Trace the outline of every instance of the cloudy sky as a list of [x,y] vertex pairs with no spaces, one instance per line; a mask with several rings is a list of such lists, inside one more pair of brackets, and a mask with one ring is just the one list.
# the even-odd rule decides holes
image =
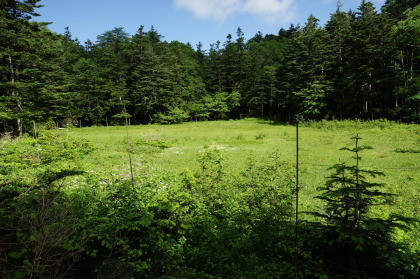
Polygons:
[[[69,26],[73,36],[78,38],[82,43],[89,39],[95,42],[97,35],[117,27],[123,27],[125,31],[132,35],[136,32],[141,25],[145,25],[145,30],[149,30],[152,25],[168,41],[178,40],[184,43],[190,42],[194,46],[201,41],[206,49],[218,40],[223,43],[229,33],[236,39],[236,31],[239,26],[245,34],[246,39],[252,38],[259,30],[264,34],[277,34],[280,28],[288,29],[291,23],[303,25],[311,13],[320,20],[320,24],[324,25],[337,7],[337,0],[70,0],[41,0],[40,4],[45,5],[37,11],[42,15],[35,20],[39,21],[52,22],[50,29],[58,33],[63,33],[65,27]],[[356,10],[362,0],[341,0],[342,10]],[[378,11],[386,0],[373,0],[374,4]]]

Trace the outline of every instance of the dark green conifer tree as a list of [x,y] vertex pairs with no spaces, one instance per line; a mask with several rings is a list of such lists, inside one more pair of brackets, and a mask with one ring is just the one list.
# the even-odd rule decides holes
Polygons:
[[328,78],[331,82],[334,89],[327,98],[328,106],[328,111],[332,117],[341,119],[351,117],[353,108],[351,96],[349,94],[349,90],[347,66],[349,58],[349,37],[351,33],[351,25],[354,18],[354,14],[352,11],[344,12],[337,9],[336,13],[332,14],[325,28],[329,35],[331,50],[331,66],[329,71],[327,72]]
[[169,70],[165,67],[163,59],[161,55],[161,47],[156,39],[161,37],[152,29],[152,37],[150,37],[148,32],[144,32],[141,26],[137,33],[133,38],[130,48],[129,59],[130,63],[128,81],[128,86],[130,94],[130,98],[133,108],[133,115],[142,122],[147,122],[154,121],[154,114],[165,112],[165,106],[162,98],[167,91]]
[[419,74],[420,56],[420,4],[412,9],[410,9],[403,13],[404,18],[402,19],[393,26],[389,37],[390,41],[390,45],[394,47],[393,58],[395,69],[395,74],[396,78],[393,80],[395,103],[395,109],[400,118],[407,121],[418,121],[420,114],[420,78]]
[[100,77],[103,80],[104,84],[101,95],[104,100],[107,100],[105,111],[106,120],[102,118],[94,122],[99,122],[104,123],[107,119],[111,119],[116,115],[121,115],[122,111],[125,111],[124,106],[129,106],[128,90],[126,85],[127,81],[127,70],[128,48],[130,43],[129,34],[122,29],[122,26],[103,33],[97,37],[98,40],[91,53],[92,57],[100,68]]
[[[10,1],[0,1],[0,74],[0,81],[1,91],[0,99],[1,117],[0,124],[5,132],[14,132],[21,137],[25,129],[25,123],[32,126],[32,121],[36,119],[44,119],[56,114],[41,105],[48,104],[50,97],[54,99],[51,95],[52,91],[42,86],[46,83],[45,78],[52,78],[52,75],[48,75],[43,71],[53,71],[57,69],[53,64],[56,62],[51,61],[55,56],[52,52],[56,51],[58,46],[53,46],[52,40],[56,39],[53,34],[46,29],[46,24],[29,20],[39,15],[34,11],[41,6],[38,4],[39,0],[24,1],[10,0]],[[51,50],[44,49],[49,43],[52,48]],[[42,107],[42,111],[38,110]]]
[[355,164],[350,166],[344,163],[335,165],[331,168],[333,172],[324,187],[320,187],[321,195],[317,197],[325,202],[325,207],[323,211],[311,214],[322,218],[325,224],[321,226],[318,222],[313,229],[317,230],[319,234],[317,238],[313,238],[312,254],[322,263],[327,274],[333,278],[411,278],[415,272],[415,259],[408,259],[403,251],[404,244],[398,242],[391,237],[395,228],[407,229],[406,224],[415,220],[394,215],[386,217],[375,216],[371,212],[372,207],[391,203],[393,195],[386,192],[382,183],[374,182],[375,177],[385,175],[375,170],[362,169],[360,165],[361,159],[360,152],[372,147],[359,145],[361,139],[358,135],[353,138],[355,144],[353,148],[341,148],[354,154]]
[[288,50],[286,66],[283,73],[281,89],[285,93],[284,98],[284,102],[289,109],[292,115],[299,114],[306,118],[317,119],[325,116],[326,108],[326,97],[332,90],[330,82],[326,77],[330,61],[330,50],[327,42],[329,42],[328,35],[324,29],[318,27],[318,20],[311,15],[304,27],[299,30],[296,36],[292,39]]

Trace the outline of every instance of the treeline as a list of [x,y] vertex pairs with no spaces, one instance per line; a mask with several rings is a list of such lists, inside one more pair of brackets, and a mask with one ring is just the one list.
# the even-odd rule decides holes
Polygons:
[[311,15],[303,26],[291,25],[289,29],[281,29],[277,35],[264,35],[260,32],[247,41],[239,27],[234,38],[230,33],[224,42],[215,42],[207,52],[200,42],[195,49],[190,45],[175,41],[168,43],[153,27],[147,32],[142,25],[132,37],[120,27],[100,34],[95,43],[88,41],[83,44],[73,38],[68,27],[62,35],[51,33],[46,24],[30,20],[37,15],[38,1],[1,1],[0,28],[0,130],[21,135],[32,126],[33,121],[79,126],[120,124],[127,115],[132,123],[174,123],[182,121],[249,117],[268,117],[286,121],[295,115],[307,119],[385,118],[399,121],[418,122],[420,107],[420,79],[419,74],[420,52],[420,9],[418,0],[387,0],[380,12],[376,11],[372,3],[363,1],[357,10],[345,12],[338,8],[324,27],[318,25],[318,19]]

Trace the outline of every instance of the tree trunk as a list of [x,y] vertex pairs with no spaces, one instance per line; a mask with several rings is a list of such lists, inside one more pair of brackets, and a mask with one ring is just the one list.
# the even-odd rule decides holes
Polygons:
[[[18,92],[14,87],[15,82],[18,80],[19,73],[16,65],[15,65],[11,55],[10,54],[8,55],[9,59],[9,67],[11,75],[10,82],[11,80],[12,88],[11,95],[16,98],[16,107],[12,110],[17,114],[21,112],[22,112],[22,105],[20,97]],[[19,137],[23,137],[23,122],[19,115],[17,118],[17,130]]]
[[414,47],[412,47],[411,52],[411,58],[410,73],[410,80],[414,79],[413,78],[413,71],[414,55]]
[[19,118],[17,119],[18,131],[19,137],[21,137],[22,139],[23,135],[23,121]]
[[406,79],[406,74],[405,70],[404,55],[402,50],[401,52],[401,58],[402,68],[404,79],[405,81]]
[[360,158],[358,154],[358,135],[357,133],[356,142],[356,166],[355,170],[356,182],[356,196],[354,208],[354,223],[353,227],[355,227],[357,225],[359,218],[359,205],[361,197],[360,187],[359,180],[359,162]]

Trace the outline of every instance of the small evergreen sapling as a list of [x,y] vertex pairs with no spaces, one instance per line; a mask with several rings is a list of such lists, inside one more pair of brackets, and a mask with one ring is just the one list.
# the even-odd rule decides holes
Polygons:
[[355,139],[355,148],[343,148],[339,149],[352,152],[356,161],[355,166],[347,166],[345,163],[337,164],[330,168],[335,172],[332,174],[324,187],[318,189],[324,192],[318,198],[327,202],[326,213],[317,214],[325,219],[331,224],[344,227],[344,229],[352,231],[362,227],[370,220],[368,213],[371,206],[378,205],[382,205],[388,203],[391,199],[391,194],[385,193],[379,190],[385,184],[368,181],[368,177],[374,178],[380,176],[385,176],[382,172],[360,169],[359,164],[361,160],[360,153],[362,150],[373,149],[369,146],[359,146],[360,137],[356,136],[351,139]]
[[358,141],[362,138],[358,136],[352,138],[355,142],[355,148],[340,148],[354,153],[355,165],[349,166],[344,163],[335,165],[329,169],[335,170],[324,187],[318,188],[323,192],[317,198],[326,202],[325,211],[321,213],[317,212],[311,214],[323,218],[326,223],[320,232],[320,242],[315,249],[330,275],[337,275],[349,278],[371,277],[376,278],[386,278],[403,274],[405,267],[401,244],[392,239],[393,229],[397,227],[406,228],[405,224],[410,220],[409,219],[391,215],[388,219],[375,217],[369,214],[370,207],[391,203],[392,195],[383,191],[384,184],[371,181],[367,178],[374,178],[385,175],[379,171],[361,169],[359,165],[361,160],[360,152],[372,148],[368,146],[360,146]]

